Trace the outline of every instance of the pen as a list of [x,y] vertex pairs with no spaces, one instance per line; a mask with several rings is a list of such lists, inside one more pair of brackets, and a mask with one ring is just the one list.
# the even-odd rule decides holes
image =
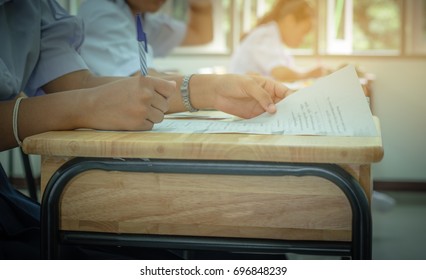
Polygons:
[[146,55],[148,50],[147,45],[147,38],[145,32],[143,31],[142,20],[142,16],[139,12],[136,16],[137,39],[138,40],[139,50],[140,69],[143,76],[147,76],[148,73],[147,68]]

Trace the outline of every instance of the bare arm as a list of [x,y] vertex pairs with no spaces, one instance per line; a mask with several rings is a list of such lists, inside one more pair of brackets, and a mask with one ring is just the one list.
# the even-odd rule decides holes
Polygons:
[[102,77],[93,75],[89,70],[79,70],[81,71],[76,71],[60,77],[54,80],[43,86],[43,90],[47,93],[52,93],[56,92],[87,88],[95,87],[101,85],[114,81],[120,80],[124,78],[120,77]]
[[[281,100],[290,93],[288,89],[280,83],[258,76],[237,75],[229,74],[227,75],[195,75],[191,78],[189,83],[190,99],[193,107],[200,109],[215,109],[244,118],[252,118],[266,111],[270,113],[275,113],[276,109],[274,104]],[[180,112],[185,110],[179,90],[182,82],[182,77],[168,77],[177,82],[176,93],[169,99],[170,105],[168,113]]]
[[299,80],[305,79],[316,78],[323,76],[327,74],[327,70],[325,68],[321,67],[314,68],[311,70],[304,72],[300,71],[284,66],[280,66],[273,68],[271,71],[271,76],[275,79],[282,82],[293,82]]
[[[275,113],[275,104],[291,93],[288,89],[279,82],[257,75],[240,75],[229,74],[225,75],[193,75],[189,82],[190,100],[193,106],[198,109],[214,109],[244,118],[252,118],[266,111],[271,113]],[[186,110],[183,104],[180,88],[183,80],[183,76],[170,75],[159,72],[152,72],[156,77],[175,82],[176,86],[175,91],[168,100],[169,104],[169,109],[167,113],[181,112]]]
[[186,46],[196,45],[210,43],[213,39],[213,10],[212,5],[209,0],[199,1],[201,0],[194,0],[189,2],[189,21],[187,24],[187,31],[183,41],[181,45]]
[[[22,100],[19,110],[18,119],[18,134],[21,141],[28,136],[52,130],[70,130],[78,128],[87,128],[113,130],[150,130],[154,124],[163,121],[164,114],[169,108],[168,98],[175,92],[175,83],[168,82],[157,78],[132,77],[118,80],[107,84],[86,89],[79,89],[54,93]],[[12,112],[15,101],[0,102],[0,130],[2,137],[0,144],[0,150],[8,149],[16,146],[17,144],[13,135],[12,124]],[[65,76],[61,79],[68,80]]]
[[[151,130],[154,124],[162,121],[165,113],[185,111],[180,92],[182,77],[178,76],[166,76],[162,79],[151,77],[134,76],[129,78],[123,78],[107,84],[86,89],[78,89],[29,98],[23,100],[19,109],[18,122],[18,134],[21,141],[28,136],[52,130],[70,130],[80,128],[86,128],[110,130]],[[226,75],[194,75],[191,79],[189,85],[191,101],[195,108],[204,109],[215,109],[244,118],[250,118],[258,115],[266,111],[273,114],[276,110],[275,103],[284,98],[288,93],[288,89],[277,82],[258,76]],[[15,101],[0,102],[0,130],[2,137],[0,145],[0,150],[9,149],[17,145],[13,135],[12,122],[12,112]],[[59,78],[63,82],[76,78],[72,76]],[[56,86],[50,84],[52,90],[61,84],[59,80],[55,80]]]

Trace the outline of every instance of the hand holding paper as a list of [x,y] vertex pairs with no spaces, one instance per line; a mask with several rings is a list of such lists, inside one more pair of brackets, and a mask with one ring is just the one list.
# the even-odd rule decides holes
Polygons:
[[253,119],[244,120],[226,119],[222,121],[212,120],[187,120],[165,119],[162,123],[155,125],[154,132],[199,133],[241,133],[264,134],[309,135],[356,136],[377,136],[377,132],[367,100],[353,66],[348,66],[338,71],[317,80],[312,86],[302,89],[287,97],[277,104],[277,113],[273,114],[265,113]]

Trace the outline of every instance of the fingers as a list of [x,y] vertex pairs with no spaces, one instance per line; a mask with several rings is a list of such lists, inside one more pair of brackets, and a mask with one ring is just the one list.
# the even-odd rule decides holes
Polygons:
[[161,111],[155,108],[152,108],[149,113],[146,119],[148,121],[149,121],[154,124],[162,122],[164,118],[164,112]]
[[152,107],[163,113],[167,112],[169,108],[169,103],[167,98],[166,98],[162,95],[156,92],[155,91],[152,95],[151,102],[151,107]]
[[271,81],[274,83],[274,90],[273,90],[275,94],[275,98],[279,99],[277,100],[281,100],[283,99],[287,96],[288,96],[291,90],[286,86],[283,83]]
[[279,82],[263,77],[254,77],[258,84],[262,87],[271,95],[274,102],[275,103],[279,102],[281,100],[287,96],[290,90],[283,83]]
[[170,81],[158,78],[152,77],[142,77],[142,81],[140,81],[144,84],[146,84],[148,78],[153,85],[153,88],[157,93],[161,95],[165,98],[167,99],[172,96],[176,89],[176,82],[174,81]]
[[142,100],[143,104],[146,108],[146,115],[142,125],[144,128],[151,129],[154,124],[163,121],[164,117],[164,113],[168,111],[169,107],[168,99],[172,96],[176,89],[176,81],[167,81],[162,79],[151,77],[140,77],[140,87],[142,87]]
[[284,98],[288,93],[289,89],[281,83],[268,79],[261,77],[252,77],[257,82],[261,89],[260,94],[254,95],[253,96],[260,104],[265,111],[271,113],[276,113],[276,108],[275,104]]
[[154,125],[154,123],[149,120],[145,119],[146,120],[143,120],[141,125],[140,126],[139,128],[138,126],[138,130],[145,131],[152,130],[152,129]]
[[148,121],[152,124],[161,122],[164,118],[164,114],[168,109],[169,106],[167,98],[155,91],[148,89],[143,89],[143,95],[142,102],[141,106],[145,108],[143,111],[145,111],[143,119]]
[[258,90],[259,94],[252,94],[252,96],[261,106],[265,111],[272,114],[276,112],[276,107],[271,95],[265,90],[261,87],[258,87],[257,92]]

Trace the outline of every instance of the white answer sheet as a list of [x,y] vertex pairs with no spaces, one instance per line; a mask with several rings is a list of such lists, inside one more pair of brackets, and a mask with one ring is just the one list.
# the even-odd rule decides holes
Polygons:
[[[353,136],[374,137],[378,134],[367,99],[360,83],[354,67],[349,65],[325,77],[318,79],[310,86],[299,90],[284,99],[277,104],[277,112],[273,114],[266,113],[251,119],[240,119],[225,114],[194,114],[192,119],[191,113],[179,114],[175,116],[171,115],[162,122],[154,126],[153,132],[198,133],[240,133],[263,134],[308,135]],[[209,115],[213,118],[209,120]]]

